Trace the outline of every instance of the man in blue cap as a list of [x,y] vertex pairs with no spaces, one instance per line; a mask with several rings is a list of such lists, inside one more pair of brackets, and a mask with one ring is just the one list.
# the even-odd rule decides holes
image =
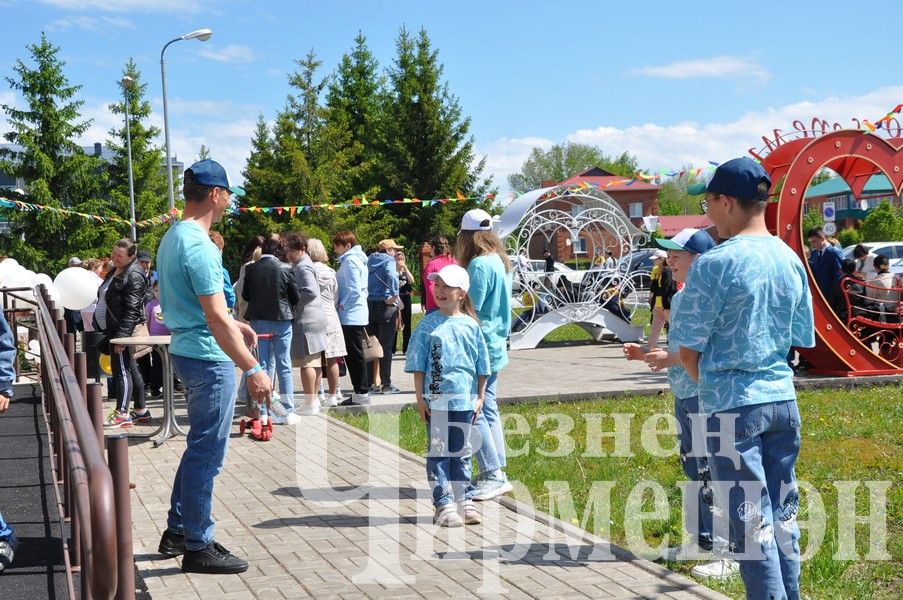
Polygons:
[[[677,310],[672,312],[672,335],[680,349],[680,359],[690,376],[698,381],[700,411],[706,414],[707,441],[716,507],[726,507],[732,551],[739,563],[748,598],[799,598],[799,529],[796,522],[799,500],[794,467],[799,452],[801,423],[791,371],[785,359],[791,346],[814,347],[812,302],[805,268],[794,251],[767,230],[764,215],[772,182],[759,164],[744,156],[721,164],[707,181],[688,187],[689,194],[706,194],[702,205],[724,242],[700,256],[691,269]],[[726,533],[724,519],[715,519],[715,535]]]
[[182,219],[173,223],[160,242],[157,255],[161,307],[166,324],[172,333],[170,349],[175,369],[186,390],[186,402],[190,427],[187,444],[174,480],[167,526],[159,545],[159,552],[169,556],[183,555],[182,571],[203,573],[240,573],[249,569],[246,561],[233,555],[213,539],[214,524],[211,515],[213,481],[224,462],[234,410],[236,364],[247,374],[247,392],[254,400],[268,402],[272,393],[272,382],[248,349],[256,344],[256,334],[249,326],[230,317],[224,297],[221,254],[209,237],[210,226],[221,221],[233,194],[244,195],[244,189],[230,186],[225,170],[218,162],[207,159],[196,163],[185,171],[183,192],[185,203]]

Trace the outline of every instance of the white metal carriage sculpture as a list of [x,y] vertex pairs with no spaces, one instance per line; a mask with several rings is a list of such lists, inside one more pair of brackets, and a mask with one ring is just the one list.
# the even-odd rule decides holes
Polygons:
[[[640,341],[644,329],[631,324],[631,310],[643,302],[643,292],[638,277],[629,275],[633,252],[650,237],[636,228],[618,204],[608,194],[597,188],[564,185],[530,191],[515,199],[504,211],[494,228],[506,244],[513,258],[515,303],[509,346],[512,350],[534,348],[554,329],[570,323],[577,323],[598,340],[611,335],[623,342]],[[605,256],[604,250],[610,250],[617,259],[614,268],[595,265],[588,269],[546,271],[533,266],[543,249],[552,246],[562,230],[566,232],[568,246],[584,245],[588,256]]]

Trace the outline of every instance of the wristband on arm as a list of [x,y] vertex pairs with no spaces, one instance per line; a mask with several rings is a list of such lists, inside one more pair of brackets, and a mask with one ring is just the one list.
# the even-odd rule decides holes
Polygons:
[[249,377],[263,370],[262,366],[258,363],[253,367],[245,372],[245,376]]

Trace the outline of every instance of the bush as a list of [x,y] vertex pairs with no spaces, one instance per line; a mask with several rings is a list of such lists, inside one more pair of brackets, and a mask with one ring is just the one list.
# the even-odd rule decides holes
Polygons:
[[897,210],[886,201],[882,201],[878,206],[870,211],[867,217],[863,221],[860,230],[862,241],[869,242],[873,242],[894,241],[900,239],[901,230],[903,230],[903,220],[899,215]]
[[861,232],[853,227],[842,229],[837,235],[837,238],[843,248],[861,243],[863,240]]

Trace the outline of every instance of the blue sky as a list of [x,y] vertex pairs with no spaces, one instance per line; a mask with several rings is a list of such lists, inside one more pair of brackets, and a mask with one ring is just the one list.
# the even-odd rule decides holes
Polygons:
[[[470,118],[477,147],[503,194],[508,191],[505,175],[517,170],[532,148],[571,140],[599,145],[612,155],[626,150],[638,156],[642,168],[659,169],[728,159],[761,145],[761,136],[776,128],[790,131],[793,120],[818,116],[847,125],[853,117],[874,120],[903,100],[889,2],[687,2],[429,2],[237,0],[0,0],[5,23],[0,65],[3,76],[11,76],[14,60],[27,58],[26,44],[38,42],[42,30],[61,48],[69,81],[82,85],[83,114],[95,120],[83,143],[103,141],[117,120],[106,108],[117,96],[122,66],[132,56],[141,70],[154,111],[153,122],[163,126],[159,54],[166,41],[205,26],[215,31],[209,42],[179,41],[165,52],[172,150],[182,159],[191,163],[203,142],[239,181],[258,112],[271,121],[289,92],[286,76],[312,47],[322,60],[324,77],[350,49],[359,29],[382,66],[391,64],[398,27],[426,28],[445,68],[445,79]],[[21,106],[21,99],[2,81],[0,102]],[[0,133],[9,130],[0,115]]]

